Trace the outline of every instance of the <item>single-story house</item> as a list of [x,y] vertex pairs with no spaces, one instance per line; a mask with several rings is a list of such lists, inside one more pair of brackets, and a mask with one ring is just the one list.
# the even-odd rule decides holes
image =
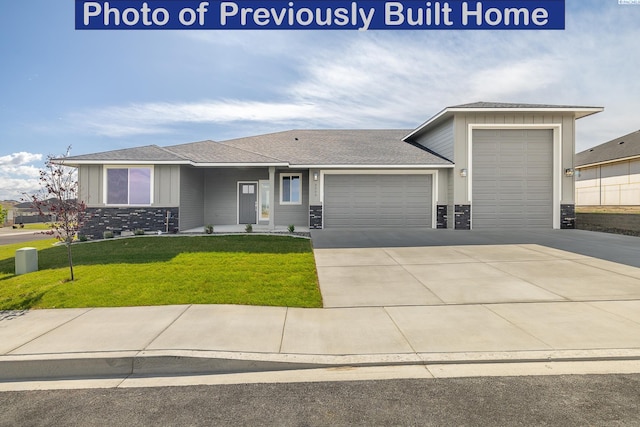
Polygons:
[[186,231],[207,225],[257,224],[272,228],[290,225],[315,229],[374,227],[420,227],[457,229],[520,228],[574,228],[574,184],[575,120],[602,111],[600,107],[517,104],[479,102],[445,108],[415,129],[393,130],[293,130],[216,142],[206,141],[162,147],[154,145],[57,159],[78,169],[80,199],[85,201],[92,216],[86,227],[85,234],[100,238],[104,229]]
[[576,154],[576,204],[582,206],[597,206],[640,205],[640,131],[636,131]]

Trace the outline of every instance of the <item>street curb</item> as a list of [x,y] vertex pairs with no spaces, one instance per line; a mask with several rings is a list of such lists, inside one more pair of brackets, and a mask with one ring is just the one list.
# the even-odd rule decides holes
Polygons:
[[399,366],[418,365],[427,366],[434,365],[511,364],[541,362],[584,362],[635,361],[640,360],[640,349],[609,349],[599,350],[538,351],[464,353],[420,353],[360,355],[324,355],[252,353],[182,350],[129,352],[78,353],[74,354],[13,355],[0,357],[0,382],[19,382],[23,381],[103,378],[144,377],[165,377],[191,375],[205,375],[264,372],[326,368]]

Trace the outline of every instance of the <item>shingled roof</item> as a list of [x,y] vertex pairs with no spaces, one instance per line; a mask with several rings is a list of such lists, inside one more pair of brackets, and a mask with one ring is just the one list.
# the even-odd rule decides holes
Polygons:
[[422,147],[401,140],[410,130],[294,130],[216,142],[211,140],[163,147],[153,145],[142,147],[69,157],[64,159],[65,163],[72,165],[94,163],[154,163],[191,164],[196,166],[257,165],[303,167],[324,166],[390,166],[444,166],[453,165],[450,161]]
[[611,162],[623,159],[640,158],[640,130],[639,130],[599,145],[581,152],[576,155],[576,167],[583,167],[595,164]]
[[326,166],[359,165],[448,165],[452,163],[437,155],[422,148],[403,142],[402,138],[410,131],[406,130],[293,130],[270,134],[224,141],[223,144],[267,156],[285,160],[293,166]]
[[148,145],[139,147],[109,151],[83,155],[70,156],[63,159],[61,158],[54,160],[64,160],[65,163],[71,165],[82,163],[94,162],[113,162],[117,163],[134,161],[148,163],[152,162],[161,163],[185,163],[186,159],[178,155],[156,145]]

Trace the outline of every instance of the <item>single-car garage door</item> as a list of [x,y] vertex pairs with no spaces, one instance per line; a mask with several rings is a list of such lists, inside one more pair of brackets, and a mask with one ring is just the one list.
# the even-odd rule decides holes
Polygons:
[[432,227],[432,175],[383,175],[363,174],[341,175],[326,174],[324,178],[324,228],[391,227]]
[[473,229],[488,228],[553,228],[553,136],[551,130],[474,130],[472,149],[472,225]]

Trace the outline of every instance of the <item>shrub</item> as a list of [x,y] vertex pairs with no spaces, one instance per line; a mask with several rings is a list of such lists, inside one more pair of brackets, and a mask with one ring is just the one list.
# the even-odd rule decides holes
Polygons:
[[83,234],[79,234],[78,237],[78,241],[83,242],[84,242],[88,241],[88,237],[87,236]]
[[290,224],[288,227],[288,230],[290,233],[294,233],[295,229],[295,228],[294,224]]
[[211,224],[207,224],[204,228],[204,230],[206,234],[212,234],[214,230],[214,226]]
[[247,224],[245,227],[245,232],[250,233],[253,231],[253,228],[251,224]]
[[108,230],[103,232],[103,238],[106,239],[114,238],[114,234],[113,231]]
[[139,228],[138,228],[134,230],[134,235],[145,235],[145,231],[143,229]]

